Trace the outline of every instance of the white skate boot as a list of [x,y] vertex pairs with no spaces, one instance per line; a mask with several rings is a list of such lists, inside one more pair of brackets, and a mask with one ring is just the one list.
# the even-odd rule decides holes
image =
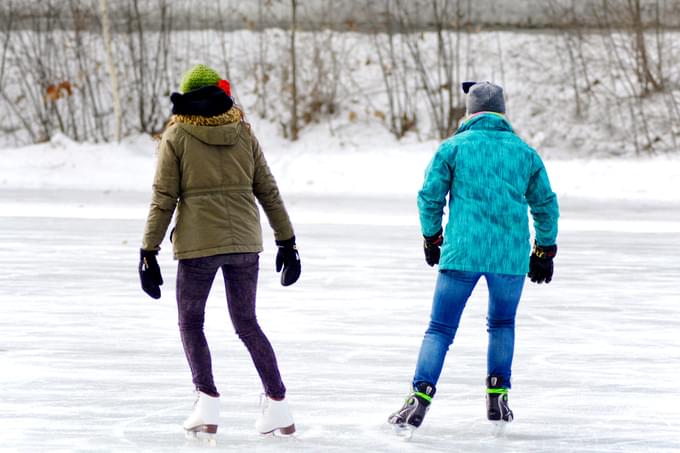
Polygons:
[[184,421],[183,426],[186,432],[187,437],[196,437],[196,433],[207,433],[211,435],[216,434],[219,421],[219,397],[213,397],[199,391],[198,392],[193,413]]
[[256,421],[255,425],[258,432],[262,434],[274,434],[278,433],[284,435],[292,435],[296,430],[291,412],[285,400],[278,401],[272,399],[265,395],[261,401],[262,412]]

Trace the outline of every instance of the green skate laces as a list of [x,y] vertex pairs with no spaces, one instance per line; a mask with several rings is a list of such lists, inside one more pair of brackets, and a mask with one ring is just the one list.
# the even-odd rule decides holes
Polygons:
[[486,390],[488,394],[496,394],[507,395],[508,393],[508,389],[506,388],[487,388],[487,390]]
[[413,394],[414,396],[418,396],[430,403],[432,402],[432,397],[424,393],[420,392],[414,392]]

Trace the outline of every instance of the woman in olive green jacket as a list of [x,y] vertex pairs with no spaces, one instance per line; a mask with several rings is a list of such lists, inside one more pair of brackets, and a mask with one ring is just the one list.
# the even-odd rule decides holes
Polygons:
[[262,434],[278,430],[284,433],[295,432],[293,420],[284,397],[286,389],[281,379],[273,349],[256,321],[255,307],[259,254],[262,250],[262,235],[257,201],[262,207],[274,232],[277,246],[276,269],[282,272],[281,282],[285,287],[295,282],[300,274],[300,262],[293,229],[276,184],[257,140],[240,109],[234,106],[229,83],[207,66],[198,65],[185,74],[179,92],[172,95],[173,115],[169,126],[162,135],[150,207],[140,253],[139,272],[143,290],[154,298],[160,298],[162,279],[156,257],[175,211],[175,227],[171,233],[175,259],[179,259],[176,290],[181,338],[198,396],[194,412],[183,424],[188,433],[204,432],[215,433],[218,425],[219,395],[212,376],[210,351],[203,331],[205,305],[215,275],[220,268],[224,277],[229,313],[236,332],[247,347],[263,384],[267,399],[256,427]]

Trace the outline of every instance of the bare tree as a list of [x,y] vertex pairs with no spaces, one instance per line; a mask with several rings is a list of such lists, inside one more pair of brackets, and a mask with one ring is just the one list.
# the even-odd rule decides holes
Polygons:
[[[9,96],[5,90],[5,85],[6,66],[10,53],[10,46],[15,13],[13,0],[8,1],[6,13],[7,20],[4,28],[0,31],[2,38],[2,54],[0,58],[0,96],[13,112],[13,116],[20,121],[24,129],[29,135],[32,141],[36,141],[36,136],[27,117],[23,115],[17,107],[15,102]],[[12,132],[16,127],[6,121],[0,127],[6,132]]]
[[256,73],[256,94],[257,98],[256,107],[259,115],[263,118],[267,116],[268,108],[268,83],[270,78],[269,74],[270,70],[269,64],[267,60],[268,52],[268,42],[266,38],[266,34],[264,25],[265,21],[265,8],[271,8],[272,5],[271,0],[258,0],[258,11],[257,15],[258,27],[258,59]]
[[2,53],[0,59],[0,89],[3,85],[3,81],[5,72],[5,67],[7,60],[8,50],[13,23],[14,16],[13,13],[13,4],[12,0],[9,0],[7,7],[7,21],[3,30],[1,30],[3,36],[2,49]]
[[[267,118],[278,115],[271,110],[276,110],[276,105],[269,102],[272,79],[277,79],[271,76],[275,66],[271,59],[278,48],[276,39],[272,39],[272,32],[267,30],[267,25],[272,19],[274,0],[258,0],[256,21],[243,18],[247,28],[257,34],[255,51],[249,54],[254,57],[248,70],[253,75],[255,100],[254,109],[260,117]],[[279,61],[282,71],[280,80],[290,81],[290,71],[287,63],[290,56],[290,49],[286,43],[282,61]],[[288,126],[282,122],[283,131],[284,135],[288,135]],[[284,92],[290,92],[287,87]]]
[[412,19],[407,6],[401,0],[397,0],[397,6],[396,13],[398,22],[404,33],[404,38],[426,99],[433,128],[439,138],[444,138],[450,135],[456,128],[459,119],[465,115],[465,109],[460,94],[457,88],[461,81],[454,79],[454,74],[459,74],[459,69],[461,62],[460,54],[455,51],[457,45],[452,41],[451,30],[452,23],[460,28],[460,7],[456,1],[455,16],[452,15],[453,8],[450,0],[430,0],[428,3],[433,15],[437,47],[434,68],[430,69],[432,64],[426,59],[428,54],[421,46],[420,35],[411,23]]
[[155,133],[162,127],[163,117],[160,111],[159,93],[162,85],[169,82],[167,72],[171,42],[172,21],[170,13],[170,6],[168,0],[158,0],[158,15],[159,27],[154,40],[152,34],[144,31],[144,20],[139,5],[139,0],[129,0],[127,11],[128,37],[128,50],[132,68],[131,90],[135,92],[138,122],[137,128],[139,132]]
[[641,0],[627,0],[628,12],[631,18],[632,28],[634,39],[634,49],[636,64],[636,70],[638,79],[643,85],[644,92],[648,92],[651,88],[657,91],[662,91],[662,82],[658,80],[652,73],[650,66],[650,61],[648,57],[648,51],[645,36],[645,28],[643,24],[641,5]]
[[115,67],[111,41],[111,27],[107,0],[100,0],[100,10],[102,26],[102,32],[108,69],[111,80],[112,100],[114,112],[114,138],[116,142],[120,142],[122,127],[121,120],[122,114],[120,96],[118,86],[118,80],[116,66]]
[[[384,15],[385,15],[386,31],[385,35],[376,34],[372,36],[373,45],[377,55],[387,100],[389,130],[396,138],[401,138],[410,131],[415,129],[417,122],[416,105],[414,93],[417,87],[410,83],[413,79],[410,75],[409,67],[406,55],[405,42],[402,35],[397,33],[397,26],[393,9],[393,0],[385,0]],[[383,112],[379,110],[374,113],[379,118],[384,117]]]
[[297,15],[297,9],[298,5],[297,0],[291,0],[291,21],[290,44],[291,97],[290,130],[290,139],[294,141],[298,139],[299,134],[298,117],[297,68],[296,45]]
[[[270,118],[279,122],[283,136],[295,141],[302,130],[309,124],[327,120],[332,134],[333,130],[332,118],[337,112],[339,91],[348,72],[344,62],[348,58],[347,35],[333,30],[319,28],[316,21],[333,14],[337,7],[331,2],[313,4],[287,0],[280,4],[286,11],[286,19],[291,18],[289,30],[258,30],[256,39],[251,41],[256,47],[248,54],[252,59],[252,64],[249,68],[254,80],[255,107],[262,117]],[[275,18],[271,1],[262,1],[260,6],[257,19],[261,26],[246,20],[249,29],[262,28],[265,23],[285,20]],[[301,26],[316,24],[311,30],[301,30]],[[277,71],[276,76],[272,75],[275,67]],[[279,93],[273,96],[272,91]]]
[[[65,132],[66,124],[62,116],[64,94],[69,96],[73,94],[72,86],[69,81],[71,75],[64,71],[64,63],[71,60],[64,52],[64,46],[58,46],[64,35],[57,32],[59,18],[55,6],[51,1],[47,1],[43,6],[50,14],[43,18],[36,16],[31,17],[31,29],[13,30],[8,49],[12,56],[11,66],[14,76],[12,82],[15,91],[21,94],[14,100],[5,97],[7,102],[23,124],[27,126],[27,131],[34,141],[47,141],[54,130]],[[69,90],[62,90],[59,86],[68,86]]]
[[[223,2],[219,1],[217,4],[217,8],[219,24],[219,35],[220,45],[222,52],[222,58],[224,66],[224,71],[223,76],[228,79],[231,79],[230,62],[229,53],[227,50],[225,35],[227,32],[227,27],[222,9]],[[227,4],[228,10],[232,10],[231,0]]]
[[575,113],[576,117],[581,118],[584,114],[585,105],[583,105],[581,81],[581,68],[583,71],[583,78],[587,83],[589,79],[588,73],[589,65],[585,64],[579,64],[584,60],[582,50],[582,41],[583,35],[580,28],[576,13],[576,7],[575,0],[569,0],[565,4],[557,0],[549,0],[546,4],[546,14],[550,20],[556,24],[560,32],[563,48],[558,47],[558,55],[565,51],[568,57],[570,79],[574,96]]

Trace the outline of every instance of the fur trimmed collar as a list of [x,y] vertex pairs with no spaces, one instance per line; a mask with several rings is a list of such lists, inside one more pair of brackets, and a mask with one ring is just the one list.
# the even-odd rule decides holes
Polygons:
[[241,112],[235,108],[231,108],[226,112],[215,116],[189,115],[176,114],[172,116],[171,121],[174,123],[182,123],[200,126],[218,126],[240,122],[242,118]]

